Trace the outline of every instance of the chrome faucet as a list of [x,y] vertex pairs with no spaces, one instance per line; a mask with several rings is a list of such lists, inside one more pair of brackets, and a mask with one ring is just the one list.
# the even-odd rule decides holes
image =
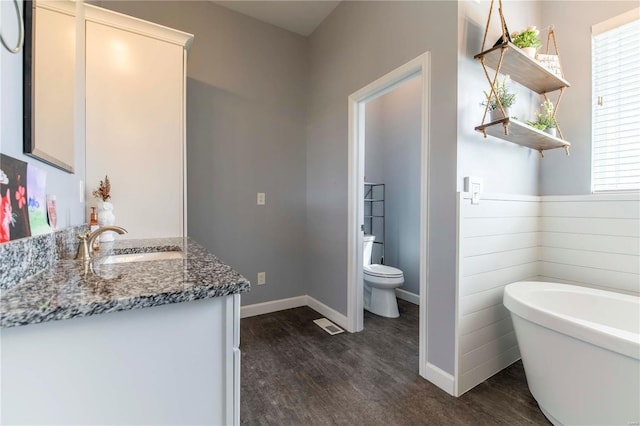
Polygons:
[[78,235],[78,239],[80,240],[80,243],[76,257],[76,259],[80,259],[86,262],[90,260],[93,256],[94,251],[93,248],[93,244],[95,240],[98,236],[104,232],[109,231],[113,231],[119,234],[127,233],[126,229],[118,226],[105,226],[98,229],[93,232],[87,231],[86,233]]

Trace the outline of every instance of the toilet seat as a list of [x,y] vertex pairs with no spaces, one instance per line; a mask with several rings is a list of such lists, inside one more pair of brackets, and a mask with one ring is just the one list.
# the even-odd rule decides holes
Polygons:
[[364,274],[369,276],[381,278],[399,278],[403,277],[403,271],[399,269],[390,266],[375,264],[365,265],[363,269]]

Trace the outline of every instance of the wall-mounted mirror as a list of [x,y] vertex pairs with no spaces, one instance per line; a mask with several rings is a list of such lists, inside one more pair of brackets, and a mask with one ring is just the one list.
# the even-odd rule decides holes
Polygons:
[[26,154],[70,173],[74,173],[74,113],[76,53],[75,4],[70,1],[61,1],[25,0],[24,5],[25,34],[24,57],[24,150]]

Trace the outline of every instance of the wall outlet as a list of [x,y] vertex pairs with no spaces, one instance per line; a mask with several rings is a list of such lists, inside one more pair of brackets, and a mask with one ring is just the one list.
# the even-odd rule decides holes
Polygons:
[[257,285],[264,285],[266,282],[266,272],[259,272],[257,275]]
[[257,205],[265,205],[266,201],[266,198],[265,193],[259,193],[261,192],[257,193]]

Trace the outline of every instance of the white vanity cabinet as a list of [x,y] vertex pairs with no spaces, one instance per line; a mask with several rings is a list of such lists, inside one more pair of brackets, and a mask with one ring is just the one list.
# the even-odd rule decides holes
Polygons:
[[93,425],[239,425],[240,395],[240,359],[239,344],[240,294],[200,300],[1,329],[1,373],[2,399],[0,419],[2,424]]
[[185,127],[186,51],[192,40],[192,35],[86,4],[85,10],[86,112],[86,180],[89,205],[97,205],[98,200],[91,197],[91,192],[107,174],[110,178],[116,224],[124,227],[129,231],[125,238],[177,237],[186,235],[186,177],[185,173],[186,153]]

